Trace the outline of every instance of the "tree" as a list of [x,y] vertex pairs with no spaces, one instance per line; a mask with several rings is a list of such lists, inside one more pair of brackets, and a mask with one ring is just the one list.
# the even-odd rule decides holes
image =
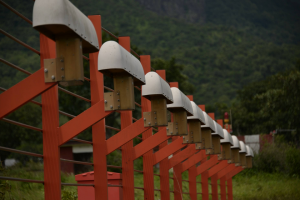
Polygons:
[[194,85],[193,85],[188,81],[188,77],[182,73],[185,67],[184,65],[180,64],[177,63],[175,57],[173,57],[169,60],[164,60],[160,58],[156,59],[153,59],[151,62],[151,66],[156,70],[166,70],[166,78],[168,82],[178,82],[179,84],[179,89],[183,92],[188,95],[192,95],[195,89]]
[[239,101],[233,109],[235,114],[234,117],[234,126],[239,128],[239,131],[245,134],[253,134],[268,133],[273,130],[278,129],[293,129],[297,130],[292,135],[296,136],[289,139],[289,140],[296,139],[299,143],[300,121],[300,62],[298,62],[295,68],[290,69],[272,76],[262,81],[252,83],[239,91],[238,96]]

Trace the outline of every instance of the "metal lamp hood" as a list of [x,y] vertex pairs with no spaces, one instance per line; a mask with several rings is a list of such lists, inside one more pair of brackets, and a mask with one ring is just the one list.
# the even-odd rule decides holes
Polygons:
[[194,115],[192,116],[188,116],[187,118],[188,120],[192,120],[195,119],[200,121],[202,125],[203,124],[204,126],[205,122],[205,117],[203,111],[198,107],[194,101],[190,101],[191,103]]
[[246,147],[243,141],[239,141],[241,149],[239,152],[240,153],[247,153]]
[[145,77],[143,68],[140,61],[115,41],[108,41],[104,43],[100,49],[98,57],[98,70],[103,73],[109,76],[112,76],[113,74],[122,73],[126,73],[132,76],[134,80],[135,85],[141,85],[145,84]]
[[240,144],[238,138],[237,137],[233,135],[232,137],[233,143],[233,147],[232,145],[231,149],[236,149],[236,148],[241,150]]
[[234,145],[233,140],[231,134],[230,135],[226,129],[223,129],[224,137],[225,138],[220,140],[221,144],[224,143],[230,143],[232,147]]
[[148,72],[145,76],[145,78],[146,84],[142,86],[142,96],[150,100],[152,96],[160,96],[164,97],[167,101],[167,103],[173,103],[173,97],[171,89],[168,83],[164,80],[155,72]]
[[82,40],[82,47],[83,53],[90,53],[99,51],[99,45],[97,35],[94,27],[91,21],[77,8],[68,0],[36,0],[34,4],[33,11],[33,27],[45,35],[53,40],[55,40],[56,35],[72,35],[80,37]]
[[201,128],[207,128],[211,129],[212,133],[215,133],[216,129],[216,128],[212,119],[206,112],[203,112],[205,119],[205,125],[202,125]]
[[193,110],[192,105],[188,97],[184,94],[177,88],[176,87],[172,87],[171,89],[173,97],[173,103],[171,104],[167,104],[168,111],[169,110],[184,109],[187,113],[188,116],[193,116]]
[[215,121],[213,119],[213,121],[215,128],[216,131],[213,133],[212,134],[212,135],[217,136],[218,136],[223,139],[224,139],[224,133],[222,128],[221,125],[220,125]]
[[246,157],[247,157],[249,156],[254,157],[254,155],[252,149],[253,148],[250,148],[247,144],[246,147],[247,152]]

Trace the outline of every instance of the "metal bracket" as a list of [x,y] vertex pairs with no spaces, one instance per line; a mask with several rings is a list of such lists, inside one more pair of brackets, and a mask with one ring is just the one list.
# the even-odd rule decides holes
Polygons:
[[65,76],[65,72],[64,59],[63,57],[59,58],[49,59],[44,59],[44,66],[45,82],[53,82],[64,81]]
[[202,143],[195,143],[196,150],[197,149],[203,149],[203,147]]
[[157,113],[156,111],[152,111],[150,112],[145,112],[143,113],[144,121],[144,127],[152,127],[157,125]]
[[174,132],[174,122],[168,122],[167,131],[167,135],[170,136],[175,136],[176,134]]
[[105,111],[107,111],[116,110],[120,108],[120,104],[121,102],[120,97],[120,93],[119,91],[116,91],[112,92],[104,93],[104,103]]
[[225,160],[226,154],[225,156],[225,151],[223,150],[221,154],[218,154],[218,160]]
[[206,154],[211,154],[209,155],[214,154],[214,146],[212,144],[212,149],[206,149]]

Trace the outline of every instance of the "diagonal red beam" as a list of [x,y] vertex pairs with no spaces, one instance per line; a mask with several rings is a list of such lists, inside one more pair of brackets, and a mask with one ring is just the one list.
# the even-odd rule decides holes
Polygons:
[[196,150],[195,145],[196,144],[191,144],[186,147],[188,148],[186,148],[175,155],[171,158],[169,160],[169,169],[180,163],[184,160],[188,158],[197,152],[199,150]]
[[217,173],[217,179],[220,179],[231,171],[235,168],[235,164],[229,164],[229,166],[228,166]]
[[162,129],[154,135],[148,138],[140,143],[134,147],[134,160],[138,158],[149,151],[170,138],[170,136],[167,136],[166,129],[167,128],[164,128]]
[[227,160],[224,160],[220,162],[209,170],[208,173],[208,177],[211,177],[220,171],[225,168],[229,165]]
[[218,160],[217,156],[213,156],[208,160],[204,162],[204,163],[197,167],[197,175],[199,175],[216,164],[218,163]]
[[182,141],[182,137],[180,137],[168,145],[164,147],[158,151],[153,155],[153,165],[154,165],[166,158],[170,155],[186,146],[185,144],[182,144],[183,140]]
[[191,167],[195,165],[199,162],[204,158],[204,154],[203,156],[202,151],[200,151],[200,152],[193,155],[185,161],[182,164],[182,172],[183,172],[187,170]]
[[59,128],[60,135],[60,139],[59,144],[61,145],[68,141],[80,133],[112,113],[114,111],[105,112],[104,109],[104,100],[101,100],[88,109]]
[[243,168],[239,166],[240,167],[236,167],[230,172],[226,175],[226,180],[229,180],[230,179],[237,174],[242,171],[243,171]]
[[105,153],[109,154],[118,148],[130,141],[134,138],[141,134],[145,131],[151,128],[152,127],[144,127],[144,121],[142,117],[141,119],[140,119],[131,125],[125,128],[110,138],[106,141],[107,147],[107,152]]
[[0,94],[0,103],[1,107],[0,112],[0,119],[1,119],[12,112],[28,102],[32,99],[44,92],[50,88],[57,84],[58,83],[45,83],[44,78],[44,71],[45,70],[41,69],[31,75],[18,83],[4,92]]

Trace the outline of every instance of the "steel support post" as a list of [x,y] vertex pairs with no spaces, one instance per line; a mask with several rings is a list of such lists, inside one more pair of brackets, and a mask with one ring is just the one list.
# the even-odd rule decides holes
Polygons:
[[[59,115],[58,92],[58,85],[52,87],[42,94],[42,116],[43,138],[43,144],[44,178],[44,184],[45,200],[61,199],[61,189],[60,166],[60,158],[59,135],[58,129],[59,125]],[[44,71],[44,59],[55,58],[56,56],[56,45],[54,41],[41,34],[40,35],[40,58],[41,70]],[[44,79],[44,74],[40,74],[40,78]],[[39,83],[34,84],[38,85]]]
[[201,173],[201,177],[202,191],[202,200],[208,200],[209,198],[209,194],[208,179],[208,173],[207,171],[203,171],[205,172]]
[[173,154],[173,157],[169,159],[169,168],[170,170],[173,166],[174,176],[173,175],[174,182],[174,197],[178,199],[182,199],[183,192],[182,191],[182,171],[183,173],[182,166],[182,162],[190,157],[193,157],[197,151],[195,147],[195,144],[189,144],[184,150],[180,151],[180,148],[177,152],[176,150],[176,154]]
[[[105,119],[101,120],[92,126],[93,151],[94,175],[95,199],[103,199],[108,200],[107,174],[107,170],[106,147],[106,138]],[[94,105],[104,99],[104,81],[103,74],[98,71],[98,56],[99,52],[89,54],[90,76],[91,105]],[[88,16],[95,28],[97,34],[99,45],[99,50],[102,45],[102,37],[101,16],[99,15]]]
[[197,173],[196,164],[200,162],[203,158],[205,155],[205,151],[201,151],[193,155],[186,160],[182,163],[180,164],[181,166],[181,173],[182,173],[187,170],[188,170],[189,176],[189,191],[190,197],[192,200],[197,199],[197,187],[196,183]]
[[[195,146],[189,146],[185,149],[181,151],[181,149],[185,147],[187,145],[182,144],[182,139],[183,138],[179,137],[176,139],[171,143],[162,148],[157,152],[153,154],[153,165],[154,165],[161,162],[162,161],[166,160],[165,167],[165,171],[169,171],[172,167],[177,167],[178,171],[182,172],[182,166],[180,166],[182,161],[194,155],[196,150],[195,151]],[[174,185],[175,183],[176,185],[177,181],[175,178],[176,174],[174,177]],[[172,158],[168,159],[169,155],[173,155],[172,154],[174,155]],[[174,152],[178,152],[175,156]],[[151,137],[155,137],[158,133],[153,136]],[[166,132],[164,129],[164,133],[166,134]],[[168,177],[169,180],[169,174],[167,177]],[[170,191],[167,192],[170,193]],[[162,184],[161,187],[162,189]]]
[[[168,157],[164,158],[159,164],[160,168],[160,187],[161,199],[170,199],[170,195],[169,178],[168,159]],[[156,73],[160,75],[160,77],[166,81],[166,74],[165,70],[156,70]],[[159,145],[159,150],[160,150],[168,145],[168,141],[167,140],[165,141]],[[164,128],[160,127],[157,129],[160,130]]]
[[[196,180],[197,176],[196,163],[201,161],[200,160],[202,159],[201,152],[197,153],[199,154],[195,154],[192,156],[187,160],[183,163],[182,162],[182,167],[185,163],[186,165],[191,163],[193,163],[192,164],[188,166],[188,173],[189,187],[189,191],[190,199],[193,200],[197,200],[197,187]],[[189,101],[193,101],[193,95],[187,95],[187,97],[191,100]],[[183,167],[182,168],[182,173],[187,170]]]
[[227,174],[228,174],[233,170],[235,169],[235,164],[229,164],[229,165],[220,171],[215,175],[213,176],[216,176],[216,179],[220,179],[220,184],[221,194],[221,198],[222,200],[226,200],[226,178]]
[[197,198],[197,185],[196,181],[197,175],[197,171],[196,164],[200,162],[203,158],[205,154],[205,153],[203,150],[195,154],[190,157],[185,161],[182,164],[181,162],[181,167],[182,173],[187,170],[188,170],[189,176],[189,189],[190,199],[192,200],[196,200]]
[[193,200],[197,200],[197,189],[196,178],[197,176],[196,165],[193,166],[188,169],[189,179],[189,189],[190,199]]
[[213,200],[217,200],[218,198],[218,172],[222,171],[222,170],[227,168],[230,165],[227,160],[223,160],[213,167],[208,171],[208,178],[211,178],[212,197]]
[[223,176],[220,180],[220,184],[221,196],[221,200],[226,200],[226,178],[224,177]]
[[182,186],[182,176],[180,166],[177,165],[173,167],[173,177],[174,193],[174,200],[181,200],[183,199]]
[[[189,144],[186,149],[180,152],[180,153],[185,151],[186,150],[190,149],[193,151],[190,153],[185,155],[185,157],[183,157],[184,162],[177,164],[175,167],[181,170],[181,175],[184,171],[188,170],[189,176],[189,194],[191,199],[197,199],[197,183],[196,179],[197,177],[197,173],[196,164],[202,160],[203,159],[202,152],[196,152],[200,150],[195,150],[195,145],[193,144]],[[179,188],[182,190],[182,187]]]
[[[182,187],[182,181],[180,169],[176,168],[173,168],[173,178],[174,194],[174,199],[177,200],[181,199],[182,197],[181,191]],[[170,87],[175,87],[179,88],[178,82],[170,82]],[[172,142],[178,138],[178,136],[174,136],[176,137],[172,137]],[[179,150],[175,152],[174,151],[173,156],[174,156],[181,151]],[[171,120],[173,121],[173,115],[170,117],[172,118]],[[180,173],[180,178],[179,176]]]
[[200,175],[201,173],[201,177],[202,193],[202,199],[208,199],[209,197],[209,191],[208,184],[209,172],[207,170],[212,167],[218,163],[218,159],[217,156],[213,155],[212,155],[209,160],[208,159],[207,161],[205,157],[201,162],[200,166],[197,167],[197,175]]
[[227,182],[227,186],[228,200],[233,200],[233,196],[232,183],[232,177],[234,176],[243,170],[243,167],[235,167],[235,168],[228,173],[227,172],[226,178]]
[[[144,188],[144,199],[147,200],[154,200],[154,186],[153,159],[153,150],[151,149],[143,155],[143,168]],[[143,55],[145,56],[140,56],[140,60],[144,70],[145,75],[146,74],[151,71],[151,59],[149,55]],[[150,101],[145,98],[141,96],[142,111],[142,115],[143,117],[143,112],[151,111],[151,101]],[[144,142],[147,138],[154,137],[153,135],[152,137],[152,128],[150,128],[142,134],[142,138]]]
[[218,181],[217,176],[216,174],[211,177],[211,182],[212,196],[212,200],[218,200]]
[[229,164],[228,166],[219,172],[217,174],[217,179],[220,179],[221,196],[221,198],[222,200],[226,200],[226,179],[227,175],[231,173],[231,171],[235,169],[235,164]]
[[[123,193],[123,199],[126,200],[130,200],[134,199],[134,173],[133,152],[133,140],[130,140],[130,141],[123,145],[122,148],[122,173]],[[122,130],[132,124],[132,111],[122,111],[120,112],[121,118],[121,130]],[[125,36],[127,37],[119,37],[119,44],[128,51],[130,52],[130,37]]]
[[[160,185],[161,195],[161,199],[164,199],[169,200],[170,198],[170,193],[169,176],[168,160],[168,156],[161,161],[159,162],[160,170]],[[168,141],[166,141],[159,145],[159,149],[161,150],[162,149],[168,145]]]
[[232,183],[232,178],[229,178],[227,181],[227,191],[228,195],[227,193],[228,197],[227,195],[228,199],[229,200],[233,200],[233,196]]

